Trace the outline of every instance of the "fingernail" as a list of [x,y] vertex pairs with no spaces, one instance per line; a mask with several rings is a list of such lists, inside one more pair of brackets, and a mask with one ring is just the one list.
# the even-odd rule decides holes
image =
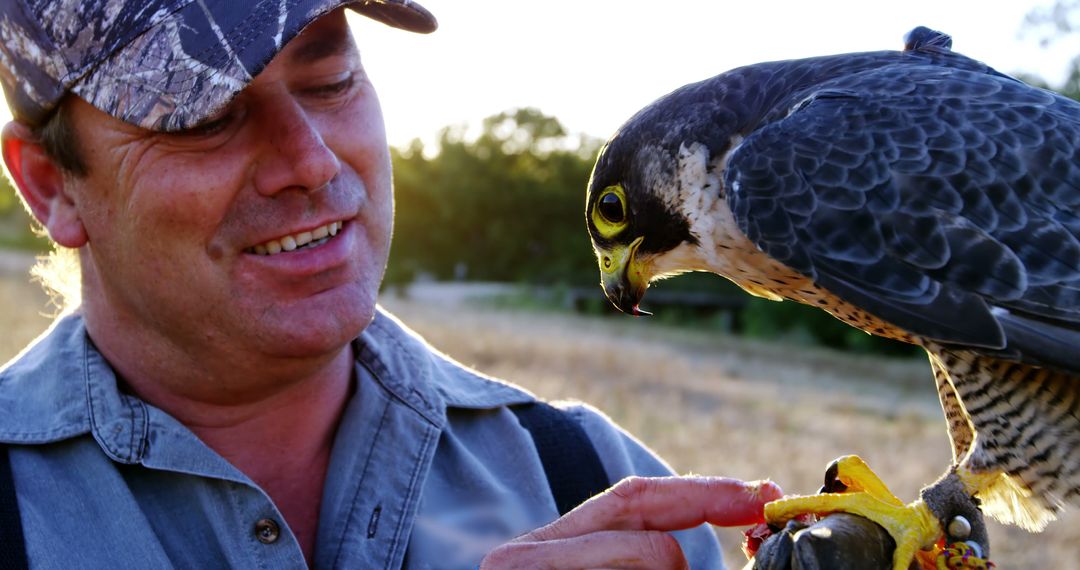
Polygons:
[[771,480],[766,479],[746,482],[747,486],[752,493],[761,499],[767,502],[779,499],[783,497],[783,492],[780,486]]

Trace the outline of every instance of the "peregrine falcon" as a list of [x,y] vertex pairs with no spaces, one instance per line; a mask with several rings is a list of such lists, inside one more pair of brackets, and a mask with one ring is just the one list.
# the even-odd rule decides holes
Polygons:
[[933,498],[949,487],[965,494],[995,519],[1039,531],[1065,506],[1080,504],[1080,103],[1022,82],[951,50],[951,37],[920,26],[908,34],[904,50],[855,53],[749,65],[673,91],[637,113],[613,135],[599,154],[587,191],[586,220],[608,298],[625,313],[644,314],[637,306],[651,281],[691,270],[720,274],[755,296],[811,304],[868,333],[919,345],[928,352],[952,444],[953,462],[944,476],[907,507],[899,503],[856,457],[843,458],[831,471],[832,493],[778,501],[767,508],[768,518],[779,522],[801,512],[851,511],[879,521],[896,538],[895,568],[906,568],[916,551],[951,531],[950,514],[935,511]]

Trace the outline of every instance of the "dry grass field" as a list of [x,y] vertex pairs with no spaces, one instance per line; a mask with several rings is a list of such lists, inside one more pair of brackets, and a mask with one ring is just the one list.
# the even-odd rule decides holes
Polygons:
[[[579,399],[597,406],[663,456],[678,472],[731,476],[746,479],[772,478],[791,493],[816,493],[828,462],[839,456],[856,452],[869,462],[902,500],[912,500],[921,486],[934,480],[948,464],[950,451],[928,364],[924,361],[892,361],[754,341],[652,325],[647,319],[621,318],[603,319],[468,307],[432,310],[433,304],[386,297],[383,304],[447,354],[468,365],[519,384],[547,399]],[[991,522],[992,560],[1001,568],[1080,570],[1080,515],[1075,509],[1038,536]],[[743,560],[739,547],[740,530],[719,530],[730,567]]]
[[[890,361],[745,340],[722,335],[666,328],[644,319],[583,317],[485,308],[467,304],[449,305],[388,296],[383,303],[431,342],[456,359],[489,374],[511,380],[548,399],[579,399],[597,406],[666,458],[678,472],[723,475],[748,479],[771,478],[793,493],[812,493],[819,487],[825,465],[836,456],[856,452],[866,459],[904,501],[914,498],[920,486],[933,480],[946,466],[950,456],[943,422],[927,364],[922,361]],[[999,568],[1080,569],[1080,515],[1073,510],[1039,536],[991,523],[993,558]],[[0,361],[7,360],[47,326],[45,297],[18,272],[0,276]],[[719,530],[732,568],[742,563],[738,530]]]

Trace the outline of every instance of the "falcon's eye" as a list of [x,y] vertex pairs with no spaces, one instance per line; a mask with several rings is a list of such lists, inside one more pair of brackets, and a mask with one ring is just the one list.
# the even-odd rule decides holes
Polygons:
[[625,219],[625,214],[622,202],[619,196],[612,192],[604,194],[599,200],[597,206],[601,215],[609,222],[615,224],[621,223]]
[[624,189],[619,185],[613,185],[604,189],[597,200],[592,213],[592,220],[599,234],[605,238],[612,238],[624,230],[628,224],[626,203]]

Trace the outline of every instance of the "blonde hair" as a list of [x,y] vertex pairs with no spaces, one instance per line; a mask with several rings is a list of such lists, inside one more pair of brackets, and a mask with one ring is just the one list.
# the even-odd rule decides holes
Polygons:
[[81,264],[78,250],[64,247],[52,242],[52,251],[45,255],[39,256],[35,265],[31,268],[30,273],[34,281],[38,282],[50,296],[50,304],[56,308],[58,315],[74,311],[81,303]]

